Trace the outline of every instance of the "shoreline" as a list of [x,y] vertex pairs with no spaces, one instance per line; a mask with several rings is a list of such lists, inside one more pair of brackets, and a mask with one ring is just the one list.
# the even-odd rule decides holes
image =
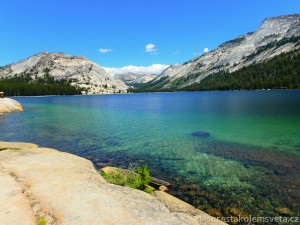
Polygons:
[[[0,190],[0,195],[3,200],[4,204],[0,206],[0,210],[4,212],[10,205],[10,212],[17,216],[12,217],[8,213],[0,214],[0,222],[7,225],[20,224],[36,224],[39,219],[43,218],[47,223],[52,225],[65,224],[69,225],[90,224],[179,224],[204,224],[208,225],[215,224],[222,225],[226,224],[212,217],[200,210],[162,191],[155,191],[153,196],[136,189],[110,184],[103,179],[95,168],[91,161],[75,155],[53,149],[46,148],[42,148],[34,144],[27,143],[7,142],[0,142],[0,160],[1,164],[0,173],[0,183],[8,188]],[[11,191],[15,191],[15,195],[10,194]]]
[[49,95],[29,96],[9,96],[6,98],[20,98],[24,97],[29,98],[51,97],[58,97],[77,96],[99,96],[118,95],[123,95],[142,94],[156,94],[175,93],[191,93],[210,92],[257,92],[276,91],[300,91],[300,89],[255,89],[253,90],[213,90],[193,91],[165,91],[167,92],[162,91],[154,92],[148,91],[150,92],[140,92],[120,93],[113,93],[97,94],[93,94],[87,95],[89,94],[81,95]]

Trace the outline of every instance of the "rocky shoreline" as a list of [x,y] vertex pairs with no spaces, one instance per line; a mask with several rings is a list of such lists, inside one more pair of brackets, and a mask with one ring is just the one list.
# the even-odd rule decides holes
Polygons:
[[0,98],[0,114],[4,113],[17,112],[22,112],[23,110],[22,105],[20,103],[13,99],[9,98]]
[[42,221],[52,225],[64,224],[66,225],[93,224],[97,225],[102,224],[181,224],[225,224],[188,204],[162,191],[156,191],[151,195],[135,189],[110,184],[103,179],[93,165],[91,161],[71,154],[47,148],[41,148],[36,145],[27,143],[18,143],[0,142],[0,185],[5,188],[0,189],[0,196],[2,200],[0,206],[0,223],[8,225],[19,224],[36,224]]

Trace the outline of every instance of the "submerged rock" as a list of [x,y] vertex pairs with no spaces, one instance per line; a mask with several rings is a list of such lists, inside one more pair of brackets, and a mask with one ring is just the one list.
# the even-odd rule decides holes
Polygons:
[[208,211],[207,212],[208,214],[218,218],[218,217],[221,218],[222,217],[222,213],[216,209],[214,208],[210,208],[206,210]]
[[277,207],[276,209],[275,207],[275,212],[276,212],[283,216],[291,216],[292,214],[292,212],[287,208]]
[[8,98],[0,98],[0,113],[4,113],[17,112],[22,112],[23,110],[23,109],[20,103],[15,100]]
[[247,214],[239,209],[235,207],[231,207],[233,208],[229,208],[231,209],[229,210],[231,214],[237,217],[243,217],[241,218],[247,217]]
[[206,138],[210,137],[210,133],[203,131],[196,131],[190,134],[194,137],[196,137]]

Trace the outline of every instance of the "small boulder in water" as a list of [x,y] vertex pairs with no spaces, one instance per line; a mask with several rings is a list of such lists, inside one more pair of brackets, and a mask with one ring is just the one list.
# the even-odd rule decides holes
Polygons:
[[210,137],[210,133],[203,131],[196,131],[190,134],[194,137],[196,137],[206,138]]
[[13,99],[7,98],[0,98],[0,114],[4,113],[17,112],[22,112],[23,110],[23,109],[20,103]]
[[291,216],[292,212],[287,208],[277,207],[276,209],[275,207],[275,212],[279,213],[280,215],[287,216]]
[[168,192],[169,191],[169,187],[168,189],[167,187],[162,185],[163,186],[159,186],[159,191]]

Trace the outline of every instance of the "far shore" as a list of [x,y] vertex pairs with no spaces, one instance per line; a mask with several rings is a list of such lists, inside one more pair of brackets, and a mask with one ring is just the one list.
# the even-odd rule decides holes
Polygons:
[[37,97],[35,98],[44,97],[57,97],[76,96],[100,96],[105,95],[103,96],[112,95],[122,95],[141,94],[153,94],[176,93],[190,93],[209,92],[253,92],[253,91],[257,92],[262,91],[262,92],[269,91],[300,91],[300,89],[256,89],[252,90],[215,90],[195,91],[173,91],[149,92],[140,92],[120,93],[109,93],[99,94],[101,93],[96,94],[92,94],[74,95],[49,95],[29,96],[5,96],[8,98],[12,98],[31,97]]

